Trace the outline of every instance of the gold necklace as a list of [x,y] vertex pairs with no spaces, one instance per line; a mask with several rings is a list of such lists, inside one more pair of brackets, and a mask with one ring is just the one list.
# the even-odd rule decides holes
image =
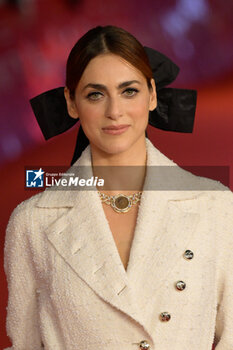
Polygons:
[[139,202],[141,198],[142,192],[138,192],[132,195],[127,196],[123,194],[121,194],[110,196],[105,194],[98,191],[101,201],[111,206],[116,212],[121,213],[125,213],[129,211],[133,205]]

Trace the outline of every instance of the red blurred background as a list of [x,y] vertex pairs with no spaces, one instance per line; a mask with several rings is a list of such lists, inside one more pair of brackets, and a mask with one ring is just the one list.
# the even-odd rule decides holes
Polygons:
[[[224,4],[216,0],[191,0],[135,1],[111,0],[107,1],[81,0],[0,0],[0,103],[1,107],[0,124],[0,178],[2,198],[1,218],[0,251],[1,280],[0,317],[0,348],[11,346],[5,330],[5,323],[7,299],[7,287],[3,267],[3,253],[5,230],[10,214],[16,205],[37,192],[24,189],[25,174],[24,167],[30,165],[70,165],[77,135],[77,127],[45,143],[29,104],[29,99],[42,92],[65,84],[65,66],[68,55],[73,45],[86,31],[95,26],[112,24],[123,28],[135,35],[143,45],[157,49],[172,59],[181,69],[179,76],[171,86],[182,88],[193,88],[198,90],[197,110],[193,134],[172,133],[149,127],[148,136],[157,148],[181,166],[228,166],[230,173],[229,183],[225,183],[233,190],[233,52],[232,38],[233,34],[232,20],[233,6],[232,0],[225,0]],[[215,173],[209,177],[215,178]]]

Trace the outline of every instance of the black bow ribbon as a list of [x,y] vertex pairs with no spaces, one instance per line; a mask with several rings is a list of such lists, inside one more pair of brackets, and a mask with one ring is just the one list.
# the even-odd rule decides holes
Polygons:
[[[149,124],[155,127],[163,130],[177,132],[192,133],[194,124],[197,95],[197,90],[170,88],[163,88],[175,80],[179,72],[179,67],[167,57],[161,53],[149,47],[144,47],[150,63],[153,73],[153,77],[156,83],[157,101],[157,107],[153,111],[149,111]],[[74,119],[69,116],[67,109],[66,101],[64,95],[64,87],[60,87],[45,92],[31,99],[30,103],[44,137],[46,140],[64,132],[69,129],[77,123],[78,119]],[[89,142],[80,124],[75,150],[71,164],[75,162],[89,143]]]

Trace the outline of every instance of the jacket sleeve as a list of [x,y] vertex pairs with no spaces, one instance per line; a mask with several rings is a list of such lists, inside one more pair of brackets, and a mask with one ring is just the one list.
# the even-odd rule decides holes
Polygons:
[[40,336],[40,332],[38,322],[36,283],[35,274],[33,268],[33,262],[30,249],[28,242],[28,235],[30,235],[30,228],[28,222],[30,201],[28,199],[17,206],[11,215],[6,231],[4,251],[4,267],[8,285],[8,300],[6,326],[7,334],[10,338],[13,346],[4,350],[39,350],[44,349]]
[[218,217],[219,215],[221,217],[222,225],[218,228],[220,237],[222,237],[222,243],[221,247],[222,253],[222,265],[220,273],[221,277],[220,299],[218,305],[216,321],[215,338],[215,350],[229,350],[233,349],[233,193],[229,191],[227,195],[226,193],[225,201],[221,203],[221,208],[219,207]]

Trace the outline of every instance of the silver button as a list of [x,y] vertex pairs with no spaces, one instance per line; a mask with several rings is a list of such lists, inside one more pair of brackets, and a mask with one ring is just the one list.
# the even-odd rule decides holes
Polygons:
[[188,260],[189,260],[193,259],[194,255],[194,253],[190,250],[186,250],[184,254],[184,258]]
[[182,281],[178,281],[177,283],[176,281],[176,289],[180,291],[184,290],[186,287],[186,283]]
[[150,349],[150,345],[147,340],[142,340],[139,344],[139,348],[142,349]]
[[160,320],[164,322],[166,322],[170,320],[171,316],[168,312],[162,312],[160,315]]

